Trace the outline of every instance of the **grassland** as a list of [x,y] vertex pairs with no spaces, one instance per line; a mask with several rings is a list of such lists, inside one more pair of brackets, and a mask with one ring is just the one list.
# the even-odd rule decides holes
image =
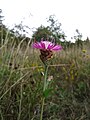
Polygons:
[[[27,43],[23,39],[17,46],[13,37],[11,41],[6,37],[5,41],[1,43],[0,50],[0,120],[40,120],[41,102],[44,76],[43,75],[44,71],[44,67],[39,57],[39,51],[32,48],[31,44],[31,40]],[[66,49],[56,53],[54,53],[53,57],[49,62],[48,79],[51,83],[49,87],[52,89],[52,90],[45,102],[44,109],[43,120],[90,120],[90,42],[87,44],[83,44],[83,47],[81,48],[77,46],[76,45],[71,48],[72,47],[67,47]]]

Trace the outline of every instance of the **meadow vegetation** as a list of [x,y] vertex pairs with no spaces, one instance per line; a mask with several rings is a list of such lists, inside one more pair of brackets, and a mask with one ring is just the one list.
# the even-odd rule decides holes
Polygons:
[[[0,120],[40,120],[41,103],[43,80],[44,67],[39,57],[40,54],[39,51],[32,48],[32,42],[30,39],[27,43],[24,39],[22,39],[17,46],[15,40],[11,38],[13,40],[8,39],[8,35],[7,35],[4,42],[3,41],[1,42],[0,51]],[[52,59],[49,62],[48,79],[51,83],[49,87],[51,88],[51,91],[45,102],[43,118],[43,120],[90,120],[90,42],[86,43],[84,43],[81,48],[76,45],[72,47],[67,47],[61,51],[54,54]]]
[[[52,84],[49,84],[49,91],[46,91],[45,96],[46,97],[45,102],[43,116],[43,120],[90,120],[90,41],[88,37],[85,41],[81,41],[81,34],[77,31],[78,35],[75,39],[75,43],[72,43],[65,40],[65,34],[61,34],[60,31],[60,25],[62,24],[56,24],[56,23],[50,15],[49,20],[50,23],[51,21],[51,25],[46,27],[41,26],[36,31],[31,39],[25,36],[20,35],[17,31],[8,30],[2,23],[0,26],[0,120],[40,120],[41,107],[43,86],[44,76],[44,66],[42,62],[39,57],[40,53],[40,51],[32,48],[32,44],[35,37],[38,42],[42,37],[46,38],[50,36],[55,38],[55,42],[62,45],[63,49],[63,50],[59,51],[56,53],[54,53],[53,58],[48,61],[49,62],[48,75],[47,80]],[[64,38],[64,42],[60,41],[62,39],[60,38]],[[20,29],[21,26],[16,26]],[[0,15],[0,19],[2,18]]]

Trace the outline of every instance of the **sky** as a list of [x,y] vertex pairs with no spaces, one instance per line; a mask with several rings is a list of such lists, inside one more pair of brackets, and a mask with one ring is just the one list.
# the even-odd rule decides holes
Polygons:
[[[5,20],[4,23],[9,26],[11,26],[15,24],[19,24],[23,19],[23,24],[27,25],[31,28],[36,28],[40,26],[41,24],[45,26],[46,24],[47,26],[47,22],[46,18],[47,18],[51,15],[55,15],[57,20],[62,24],[62,29],[65,33],[68,39],[68,40],[75,35],[75,30],[78,29],[81,34],[82,32],[83,38],[84,39],[86,39],[87,36],[90,37],[90,13],[89,15],[90,7],[90,0],[0,0],[0,9],[4,10],[3,11],[3,15],[5,16]],[[32,33],[30,30],[30,35],[32,35]]]

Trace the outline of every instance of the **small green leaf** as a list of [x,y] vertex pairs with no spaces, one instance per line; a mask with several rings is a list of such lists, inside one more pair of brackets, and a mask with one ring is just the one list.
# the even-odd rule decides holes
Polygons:
[[43,93],[43,95],[46,99],[48,97],[53,89],[51,88],[50,89],[46,89]]
[[79,89],[84,89],[86,86],[84,82],[80,82],[78,85]]

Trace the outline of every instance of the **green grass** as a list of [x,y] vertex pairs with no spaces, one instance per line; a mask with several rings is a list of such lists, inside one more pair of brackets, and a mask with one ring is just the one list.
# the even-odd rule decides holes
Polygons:
[[[18,46],[16,44],[13,39],[10,43],[7,39],[9,37],[6,37],[6,42],[3,43],[0,48],[0,120],[40,120],[41,102],[43,86],[43,82],[44,76],[43,77],[44,69],[43,64],[39,58],[39,54],[40,54],[38,50],[34,50],[31,46],[31,40],[30,42],[26,44],[24,40],[21,41]],[[68,48],[65,50],[63,50],[54,54],[52,59],[49,61],[49,65],[48,78],[53,78],[52,83],[49,87],[53,89],[51,93],[48,97],[45,102],[43,118],[43,120],[90,120],[90,47],[89,49],[90,43],[86,45],[83,45],[83,49],[87,50],[84,52],[80,47],[79,49],[76,45],[74,48]]]

